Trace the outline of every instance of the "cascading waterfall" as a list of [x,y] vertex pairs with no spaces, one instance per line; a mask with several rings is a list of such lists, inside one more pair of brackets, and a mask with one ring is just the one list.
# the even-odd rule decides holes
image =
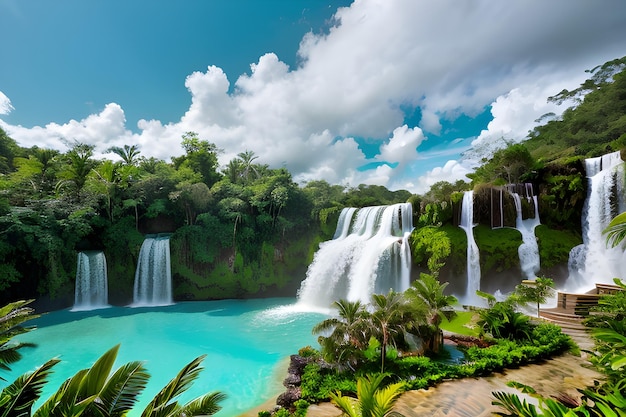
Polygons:
[[480,289],[481,272],[480,267],[480,257],[479,250],[474,238],[473,229],[474,225],[473,216],[474,207],[473,200],[473,191],[465,191],[462,202],[460,227],[465,230],[467,237],[467,281],[466,292],[464,300],[465,304],[476,304],[480,303],[479,298],[475,292]]
[[522,244],[518,247],[518,252],[520,260],[520,266],[526,278],[531,280],[536,278],[536,274],[540,268],[540,259],[538,245],[535,235],[535,229],[540,223],[539,217],[537,196],[533,194],[532,184],[525,184],[524,188],[525,192],[525,197],[529,202],[532,201],[534,205],[534,217],[523,220],[521,196],[515,191],[513,186],[509,191],[514,200],[516,211],[516,229],[522,234]]
[[75,301],[72,310],[75,311],[90,310],[109,307],[108,302],[107,266],[105,256],[102,251],[85,251],[77,253],[77,267],[75,289]]
[[608,225],[614,216],[626,210],[626,203],[624,199],[624,167],[619,152],[614,152],[600,157],[585,159],[585,165],[588,182],[588,189],[582,218],[583,244],[572,249],[568,263],[569,275],[566,285],[567,290],[574,291],[587,291],[597,283],[612,283],[614,277],[626,277],[626,259],[624,250],[620,247],[608,248],[606,244],[606,236],[601,233]]
[[135,277],[133,299],[133,306],[155,306],[168,305],[173,303],[171,278],[170,253],[170,244],[169,235],[147,235],[141,247]]
[[340,214],[334,238],[321,244],[307,272],[298,294],[298,303],[316,309],[328,309],[335,300],[343,299],[369,304],[373,293],[386,293],[390,290],[403,291],[409,287],[411,260],[408,238],[413,228],[412,221],[412,208],[410,203],[387,206],[366,207],[361,209],[344,208]]

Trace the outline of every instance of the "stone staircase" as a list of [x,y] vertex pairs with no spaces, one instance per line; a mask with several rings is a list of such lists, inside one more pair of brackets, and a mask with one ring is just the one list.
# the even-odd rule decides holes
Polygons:
[[[561,308],[552,308],[550,309],[544,309],[540,310],[540,318],[547,322],[553,323],[561,327],[563,332],[571,337],[577,344],[581,350],[591,350],[594,345],[587,328],[582,324],[584,317],[575,313],[574,311]],[[584,355],[583,351],[580,355]]]

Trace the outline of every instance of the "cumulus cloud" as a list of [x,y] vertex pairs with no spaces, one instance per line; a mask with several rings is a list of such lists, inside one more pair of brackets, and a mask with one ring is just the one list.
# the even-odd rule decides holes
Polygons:
[[413,187],[417,193],[425,193],[434,184],[440,181],[446,181],[454,184],[457,180],[469,181],[466,175],[473,171],[465,165],[455,160],[448,160],[442,167],[438,167],[429,171],[424,175],[419,177],[417,182]]
[[[222,165],[242,151],[253,150],[262,162],[274,167],[286,166],[297,180],[325,179],[330,182],[357,185],[362,182],[423,192],[436,181],[462,179],[470,168],[467,160],[455,161],[453,155],[442,161],[442,166],[424,173],[418,163],[429,155],[417,150],[425,140],[433,141],[442,128],[442,120],[453,120],[462,114],[475,116],[491,105],[493,120],[473,143],[475,158],[487,154],[501,136],[518,141],[524,138],[537,118],[552,109],[544,100],[564,88],[575,88],[583,80],[584,70],[622,55],[626,37],[626,3],[620,0],[606,0],[601,8],[590,2],[519,0],[506,2],[476,1],[359,0],[335,13],[336,24],[326,34],[308,34],[300,41],[298,67],[291,69],[273,53],[265,54],[249,67],[251,72],[237,76],[233,86],[222,69],[210,64],[205,72],[192,72],[184,83],[191,96],[191,104],[179,121],[165,124],[158,120],[138,120],[138,134],[128,131],[122,107],[112,102],[100,112],[78,121],[28,128],[0,123],[20,144],[58,147],[60,137],[97,144],[99,149],[122,144],[140,144],[142,155],[166,158],[181,152],[180,139],[183,132],[194,131],[223,150],[220,161]],[[418,108],[422,115],[419,127],[405,124],[405,110]],[[380,151],[373,157],[367,157],[358,143],[359,137],[377,145]],[[10,100],[0,94],[0,114],[10,111]]]
[[482,158],[489,157],[497,150],[503,148],[512,143],[518,143],[526,139],[528,135],[538,124],[542,116],[552,113],[558,115],[563,111],[564,107],[547,101],[546,98],[555,94],[568,87],[582,83],[584,77],[579,76],[566,81],[560,80],[555,81],[551,80],[539,81],[533,84],[520,86],[498,97],[491,105],[492,120],[488,125],[472,143],[471,149],[465,153],[463,158],[466,166],[472,166],[478,163]]

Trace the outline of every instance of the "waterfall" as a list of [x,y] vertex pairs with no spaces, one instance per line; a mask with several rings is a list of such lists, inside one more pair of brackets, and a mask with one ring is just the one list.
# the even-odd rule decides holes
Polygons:
[[366,207],[361,209],[344,208],[339,217],[335,234],[333,239],[322,243],[317,251],[298,292],[299,304],[318,309],[327,309],[335,300],[344,299],[369,304],[373,293],[386,293],[390,290],[403,291],[409,287],[411,258],[408,239],[413,228],[412,221],[412,208],[410,203],[385,206]]
[[481,272],[480,267],[480,257],[479,250],[474,238],[473,229],[474,225],[473,216],[473,191],[465,191],[462,202],[460,227],[465,230],[467,237],[467,284],[465,298],[464,302],[468,304],[476,304],[480,302],[476,292],[480,287]]
[[168,305],[173,303],[171,279],[170,254],[170,246],[169,235],[147,235],[141,247],[137,266],[135,276],[133,299],[133,306],[153,306]]
[[77,254],[77,264],[75,290],[75,301],[72,310],[74,311],[91,310],[101,308],[109,307],[108,302],[107,267],[105,255],[102,251],[84,251]]
[[537,196],[533,194],[532,184],[525,184],[524,190],[526,199],[533,202],[534,212],[534,217],[523,220],[521,196],[516,192],[510,190],[510,193],[513,197],[516,209],[516,229],[522,234],[522,244],[519,246],[518,251],[520,262],[520,266],[524,274],[526,279],[536,279],[536,274],[540,268],[540,259],[538,246],[535,234],[535,228],[540,224],[538,206]]
[[585,160],[585,167],[588,180],[588,189],[582,218],[583,246],[574,248],[570,253],[570,259],[568,263],[570,273],[566,284],[567,290],[584,291],[588,290],[598,283],[612,283],[614,277],[622,277],[626,275],[626,262],[624,250],[619,247],[609,249],[606,244],[606,236],[601,233],[606,228],[613,217],[626,209],[626,205],[624,201],[624,165],[620,157],[620,152],[614,152],[597,158],[590,158]]

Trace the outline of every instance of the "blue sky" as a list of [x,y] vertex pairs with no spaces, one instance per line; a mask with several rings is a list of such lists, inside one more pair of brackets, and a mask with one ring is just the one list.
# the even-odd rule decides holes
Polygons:
[[626,3],[620,0],[579,1],[559,0],[466,1],[388,0],[331,1],[311,0],[197,0],[180,2],[162,1],[0,0],[0,126],[23,146],[41,146],[66,150],[65,140],[93,143],[99,153],[114,145],[137,144],[143,155],[168,159],[183,152],[179,144],[183,133],[192,130],[224,150],[219,159],[223,165],[242,151],[253,150],[259,162],[288,168],[299,182],[318,179],[346,185],[375,184],[422,193],[435,181],[463,179],[480,157],[488,156],[504,139],[522,141],[542,113],[563,111],[546,102],[546,98],[565,88],[576,88],[586,77],[585,70],[626,54]]

